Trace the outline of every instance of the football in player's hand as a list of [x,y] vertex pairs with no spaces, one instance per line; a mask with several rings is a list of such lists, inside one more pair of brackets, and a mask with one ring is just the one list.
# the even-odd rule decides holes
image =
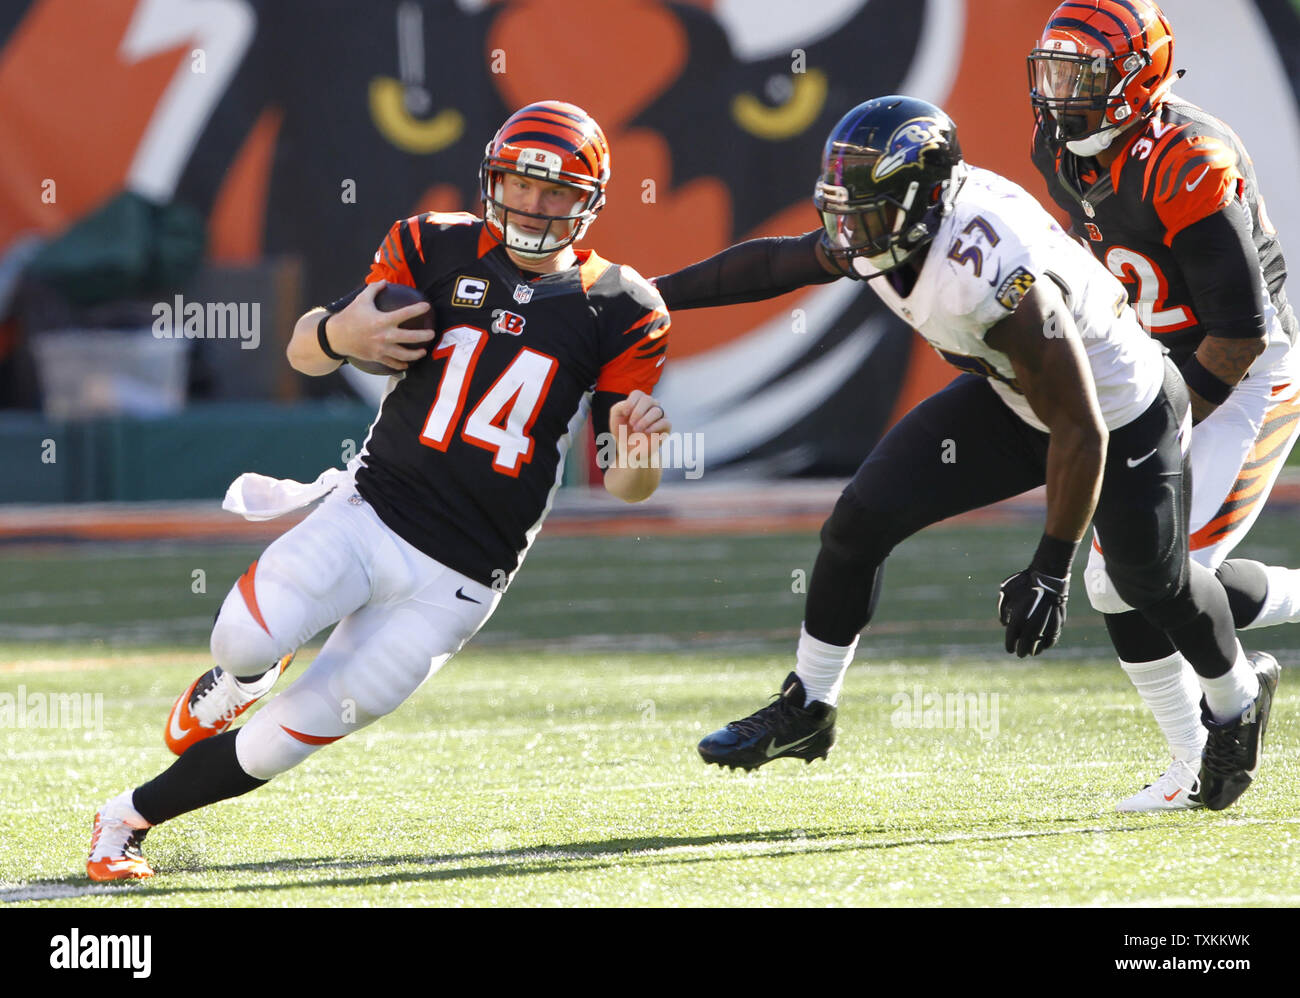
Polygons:
[[[391,312],[426,300],[420,291],[408,285],[396,283],[387,283],[374,297],[374,306],[381,311]],[[349,358],[349,363],[354,367],[366,373],[382,375],[390,375],[402,373],[398,370],[377,362]],[[434,330],[433,309],[426,312],[402,323],[399,327],[403,329]],[[425,343],[408,344],[412,348],[427,349],[432,347],[434,340],[431,339]]]

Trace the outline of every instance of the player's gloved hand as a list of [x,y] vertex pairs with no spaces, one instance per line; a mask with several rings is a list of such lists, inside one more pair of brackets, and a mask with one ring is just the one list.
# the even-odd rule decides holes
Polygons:
[[1005,579],[1000,585],[998,609],[999,620],[1006,628],[1005,650],[1022,658],[1028,655],[1035,655],[1055,645],[1065,624],[1071,562],[1076,544],[1044,535],[1032,562],[1028,568]]

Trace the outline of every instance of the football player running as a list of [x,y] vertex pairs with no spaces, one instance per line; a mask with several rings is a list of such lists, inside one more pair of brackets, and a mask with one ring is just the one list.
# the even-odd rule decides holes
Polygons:
[[[1300,572],[1244,559],[1225,560],[1257,519],[1300,429],[1300,369],[1295,348],[1296,319],[1284,293],[1286,266],[1246,149],[1227,124],[1170,93],[1176,79],[1173,30],[1163,13],[1149,0],[1073,0],[1056,8],[1028,60],[1032,104],[1037,116],[1031,154],[1055,201],[1071,218],[1071,230],[1123,284],[1143,326],[1169,353],[1188,385],[1194,424],[1190,456],[1193,484],[1190,523],[1191,558],[1218,573],[1228,589],[1237,627],[1259,627],[1300,620]],[[1179,650],[1118,594],[1106,571],[1107,548],[1091,546],[1085,579],[1089,600],[1103,614],[1121,665],[1156,718],[1174,759],[1159,779],[1117,805],[1122,812],[1182,809],[1199,806],[1195,782],[1207,736],[1196,675]]]
[[779,757],[824,758],[833,743],[837,699],[861,632],[873,616],[883,562],[897,544],[929,524],[1047,484],[1045,531],[1029,565],[1001,583],[998,610],[1008,652],[1034,656],[1054,645],[1064,623],[1072,557],[1091,519],[1107,556],[1114,589],[1193,663],[1208,706],[1210,740],[1199,770],[1202,800],[1214,810],[1232,805],[1256,774],[1278,668],[1270,655],[1245,655],[1235,635],[1228,596],[1214,572],[1189,560],[1185,456],[1192,422],[1188,393],[1177,371],[1139,324],[1119,281],[1099,265],[1020,186],[963,161],[954,123],[941,109],[915,98],[892,96],[860,104],[837,124],[826,144],[814,199],[824,230],[798,239],[750,241],[656,282],[670,309],[763,298],[838,274],[869,281],[884,303],[965,374],[907,413],[879,442],[847,486],[822,530],[793,671],[774,703],[705,737],[698,748],[705,761],[751,769]]
[[[652,392],[666,356],[670,319],[658,293],[634,271],[576,247],[603,205],[610,174],[609,146],[597,123],[576,105],[545,100],[513,113],[489,144],[479,172],[484,215],[427,213],[396,222],[382,242],[362,288],[298,319],[288,351],[291,366],[308,375],[327,375],[349,358],[396,369],[355,468],[325,474],[313,488],[246,476],[231,489],[238,509],[261,518],[296,508],[328,491],[322,506],[268,547],[227,596],[215,623],[210,647],[217,664],[181,694],[168,720],[166,743],[181,758],[155,778],[106,802],[95,817],[88,873],[96,881],[152,876],[140,846],[148,829],[180,814],[255,789],[314,753],[394,710],[463,646],[491,616],[542,524],[560,477],[568,444],[591,410],[594,427],[619,442],[615,463],[604,472],[605,489],[627,502],[641,501],[658,487],[659,470],[636,458],[672,427]],[[336,621],[338,625],[302,677],[235,731],[232,720],[267,693],[298,647]],[[391,312],[378,311],[373,298],[386,281],[416,287],[428,300]],[[429,350],[429,331],[399,329],[400,323],[432,309],[437,340]]]

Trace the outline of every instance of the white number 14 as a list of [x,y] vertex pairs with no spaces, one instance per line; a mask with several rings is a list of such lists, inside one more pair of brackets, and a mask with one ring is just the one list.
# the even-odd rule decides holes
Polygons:
[[[493,453],[493,469],[516,478],[522,466],[532,459],[534,442],[529,433],[545,399],[558,365],[557,358],[523,347],[465,419],[461,434],[464,441]],[[475,327],[463,325],[447,329],[431,356],[446,358],[443,374],[420,436],[421,443],[446,452],[465,403],[470,380],[479,356],[489,334]]]

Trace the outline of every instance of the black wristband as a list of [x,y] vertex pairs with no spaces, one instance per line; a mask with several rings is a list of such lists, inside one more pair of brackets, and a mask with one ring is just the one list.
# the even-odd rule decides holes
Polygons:
[[1233,386],[1227,384],[1206,369],[1194,354],[1182,364],[1180,371],[1187,386],[1207,401],[1217,406],[1222,404],[1232,392]]
[[331,359],[342,361],[346,361],[347,357],[334,351],[330,345],[327,337],[326,328],[327,320],[334,314],[327,311],[318,322],[317,331],[318,344],[325,355]]
[[1063,540],[1043,534],[1030,566],[1034,570],[1055,578],[1063,579],[1068,578],[1078,543]]

